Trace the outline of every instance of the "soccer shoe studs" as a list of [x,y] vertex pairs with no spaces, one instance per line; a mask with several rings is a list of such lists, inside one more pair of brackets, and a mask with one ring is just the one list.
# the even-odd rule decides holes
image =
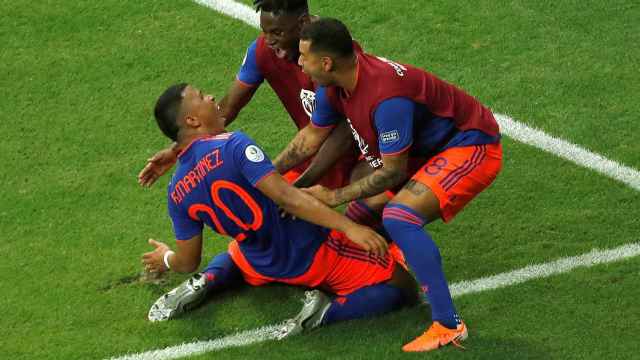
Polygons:
[[463,323],[459,324],[456,329],[449,329],[445,327],[438,322],[434,322],[426,332],[417,338],[405,345],[402,349],[406,352],[425,352],[434,350],[451,343],[460,348],[464,349],[465,348],[459,343],[468,337],[468,333],[466,325]]
[[153,322],[164,321],[171,319],[195,307],[204,300],[206,293],[206,276],[200,273],[193,276],[185,281],[177,287],[160,297],[151,307],[148,314],[148,319]]
[[287,320],[278,331],[277,338],[279,340],[302,333],[303,331],[307,331],[320,326],[324,316],[331,304],[331,298],[319,290],[314,290],[305,292],[304,304],[297,316],[292,319]]

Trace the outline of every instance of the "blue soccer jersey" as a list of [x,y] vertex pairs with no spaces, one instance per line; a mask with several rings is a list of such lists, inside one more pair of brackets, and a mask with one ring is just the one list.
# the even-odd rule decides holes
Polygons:
[[236,239],[245,257],[258,272],[264,275],[277,278],[288,278],[303,274],[311,264],[317,249],[327,237],[330,230],[303,220],[295,220],[290,217],[280,218],[278,206],[255,187],[262,179],[275,171],[270,159],[248,136],[240,132],[235,132],[197,139],[180,154],[177,168],[168,188],[168,208],[177,240],[188,240],[201,233],[205,224],[218,233]]

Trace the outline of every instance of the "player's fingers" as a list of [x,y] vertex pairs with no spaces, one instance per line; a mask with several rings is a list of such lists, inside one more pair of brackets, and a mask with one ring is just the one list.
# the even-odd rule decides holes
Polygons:
[[369,241],[371,242],[370,249],[369,251],[374,254],[376,255],[380,255],[380,250],[381,252],[380,245],[375,240],[371,239]]
[[375,254],[381,256],[382,254],[383,256],[386,251],[386,241],[382,240],[376,236],[374,236],[378,234],[374,234],[371,238],[371,242],[373,243],[372,250]]
[[162,158],[162,152],[159,152],[155,154],[150,158],[148,160],[149,163],[154,163],[160,161]]
[[139,182],[140,183],[142,184],[148,176],[148,173],[143,169],[138,175],[137,177]]
[[159,242],[153,239],[149,239],[148,242],[151,245],[157,248],[161,246],[162,244]]
[[151,173],[153,174],[149,174],[149,175],[145,180],[144,185],[145,187],[149,187],[154,184],[158,177],[155,173]]
[[385,238],[378,234],[379,233],[374,233],[374,235],[378,244],[380,244],[381,254],[381,255],[385,254],[388,250],[388,244]]
[[369,239],[364,239],[364,240],[357,243],[363,250],[371,252],[373,249],[374,248],[373,243],[368,240]]
[[147,184],[149,180],[149,176],[147,174],[143,174],[145,175],[139,176],[138,181],[141,186],[147,186]]

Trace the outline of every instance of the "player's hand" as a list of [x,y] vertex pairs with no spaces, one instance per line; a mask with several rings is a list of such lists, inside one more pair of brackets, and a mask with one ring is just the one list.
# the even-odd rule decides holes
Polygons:
[[160,273],[168,270],[165,265],[163,257],[165,253],[171,249],[167,245],[161,242],[156,241],[153,239],[149,239],[148,241],[150,245],[154,246],[155,250],[143,254],[142,258],[142,262],[144,266],[146,271],[150,273]]
[[387,251],[388,245],[385,239],[379,234],[370,228],[362,225],[355,224],[346,231],[345,234],[351,241],[368,251],[380,256],[384,255]]
[[337,201],[334,191],[321,185],[315,185],[311,187],[307,188],[300,189],[303,191],[311,195],[318,200],[330,207],[335,207],[341,205]]
[[171,148],[167,148],[158,152],[152,157],[147,160],[148,162],[138,175],[138,181],[141,186],[150,187],[156,180],[167,172],[177,161],[177,152]]

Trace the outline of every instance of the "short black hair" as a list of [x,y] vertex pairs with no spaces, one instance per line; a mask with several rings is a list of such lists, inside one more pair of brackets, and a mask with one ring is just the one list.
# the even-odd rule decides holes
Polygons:
[[297,15],[305,13],[308,13],[308,0],[254,0],[254,5],[257,12],[262,11],[272,13],[277,16],[285,14],[290,14]]
[[184,89],[189,85],[186,83],[182,83],[173,85],[166,89],[156,102],[154,113],[155,118],[159,127],[164,134],[166,136],[175,141],[177,141],[179,129],[178,124],[178,119],[180,112]]
[[344,58],[353,56],[354,52],[353,45],[353,40],[351,35],[345,24],[338,20],[333,18],[323,18],[306,24],[301,31],[300,40],[311,41],[311,51],[316,52],[327,52],[338,57]]

